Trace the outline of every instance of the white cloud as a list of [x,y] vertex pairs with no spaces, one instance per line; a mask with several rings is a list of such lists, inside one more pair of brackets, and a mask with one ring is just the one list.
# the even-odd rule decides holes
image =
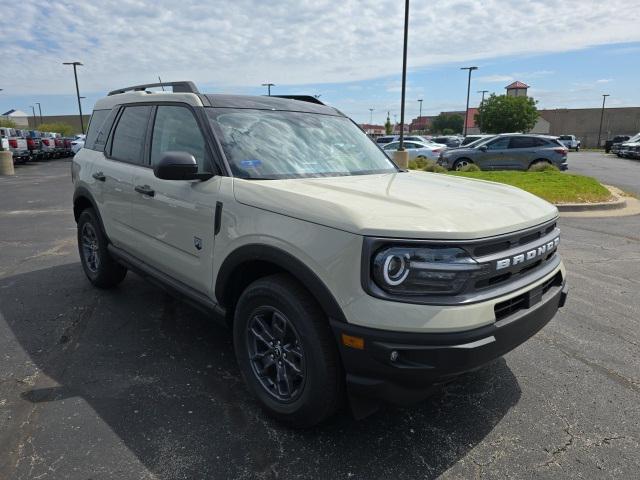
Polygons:
[[596,83],[601,84],[609,83],[613,81],[614,80],[610,78],[606,78],[604,79],[600,79],[596,80]]
[[[160,0],[145,3],[134,0],[105,0],[97,3],[75,0],[48,3],[44,15],[41,2],[26,0],[14,8],[3,8],[0,18],[0,44],[5,46],[0,77],[2,88],[11,93],[71,93],[73,86],[70,69],[61,65],[63,61],[80,60],[86,65],[78,70],[83,91],[104,91],[124,85],[154,81],[160,74],[164,80],[191,79],[211,90],[229,91],[270,81],[279,85],[334,82],[349,82],[397,74],[401,67],[403,3],[396,0],[365,1],[361,0],[281,0],[274,2],[255,0],[216,1]],[[604,2],[569,0],[562,2],[527,0],[468,1],[463,2],[412,3],[411,10],[409,66],[413,69],[446,62],[467,62],[485,58],[577,49],[600,44],[640,41],[640,33],[633,15],[613,15],[609,13],[629,9],[625,0]],[[549,11],[553,11],[553,21],[549,21]]]
[[502,83],[513,82],[515,79],[515,77],[510,75],[489,75],[485,76],[481,76],[476,78],[477,81],[483,83]]

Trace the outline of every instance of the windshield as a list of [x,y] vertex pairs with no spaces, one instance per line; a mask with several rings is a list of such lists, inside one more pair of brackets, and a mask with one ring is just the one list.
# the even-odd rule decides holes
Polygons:
[[563,135],[558,137],[559,140],[572,140],[572,137],[567,135]]
[[482,137],[466,145],[465,144],[465,148],[474,148],[486,143],[496,137],[492,136],[488,136],[490,137]]
[[213,128],[218,136],[234,176],[247,179],[270,179],[354,175],[397,172],[397,169],[380,149],[356,126],[348,118],[328,115],[285,111],[217,108],[207,110]]

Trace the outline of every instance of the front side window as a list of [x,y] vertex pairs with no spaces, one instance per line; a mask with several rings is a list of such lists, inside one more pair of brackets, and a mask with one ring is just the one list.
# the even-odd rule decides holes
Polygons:
[[272,179],[390,173],[399,171],[385,154],[355,125],[346,117],[298,112],[244,109],[207,108],[211,124],[219,139],[234,176],[247,179]]
[[498,150],[505,149],[508,147],[510,139],[509,137],[503,137],[490,142],[486,145],[488,150]]
[[389,143],[382,148],[385,150],[397,150],[397,149],[399,146],[399,142],[393,142]]
[[143,164],[143,157],[144,145],[149,115],[151,110],[151,106],[127,106],[124,110],[119,120],[114,133],[111,151],[111,155],[114,159],[130,163],[139,164]]
[[172,151],[187,152],[194,156],[198,164],[199,172],[208,171],[208,165],[205,160],[205,141],[194,116],[188,108],[180,106],[166,106],[162,105],[157,108],[151,145],[151,165],[155,166],[160,160],[165,152]]

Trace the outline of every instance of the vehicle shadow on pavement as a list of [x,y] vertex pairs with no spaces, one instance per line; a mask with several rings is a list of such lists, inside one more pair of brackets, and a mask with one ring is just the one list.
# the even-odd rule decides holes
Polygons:
[[[170,297],[131,273],[118,289],[106,292],[94,288],[86,281],[78,262],[0,279],[0,311],[20,345],[41,372],[33,383],[20,385],[18,401],[23,409],[39,410],[38,415],[28,415],[32,449],[49,437],[42,467],[63,455],[56,465],[57,478],[86,478],[96,472],[135,472],[135,468],[123,466],[118,452],[129,450],[139,463],[138,467],[160,478],[431,478],[443,473],[479,443],[518,401],[521,393],[517,380],[503,359],[452,382],[422,404],[409,408],[389,407],[362,421],[355,422],[346,411],[320,427],[306,431],[290,430],[267,418],[245,389],[234,360],[231,333],[189,306]],[[97,424],[104,423],[116,436],[97,439]],[[84,456],[69,453],[82,450],[87,443],[99,445]],[[78,400],[89,405],[80,414],[68,399]],[[65,428],[71,423],[82,426],[76,430]]]

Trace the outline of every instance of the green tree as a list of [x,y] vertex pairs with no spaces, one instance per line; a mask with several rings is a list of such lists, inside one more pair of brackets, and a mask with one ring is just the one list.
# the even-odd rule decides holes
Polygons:
[[504,95],[498,95],[492,94],[480,107],[475,116],[475,121],[477,125],[482,125],[482,132],[495,134],[517,132],[528,132],[534,127],[538,117],[538,113],[535,100],[530,97],[519,97]]
[[63,136],[72,136],[75,132],[75,128],[68,124],[61,122],[54,122],[50,123],[45,123],[41,124],[37,127],[39,131],[60,133]]
[[16,128],[17,126],[16,122],[10,119],[8,119],[0,118],[0,127],[11,128]]
[[461,133],[463,129],[464,123],[464,119],[461,115],[457,114],[451,114],[441,113],[432,121],[432,131],[442,133],[446,130],[452,133]]
[[390,115],[388,111],[388,113],[387,118],[384,126],[386,135],[391,135],[393,132],[393,127],[390,119]]

